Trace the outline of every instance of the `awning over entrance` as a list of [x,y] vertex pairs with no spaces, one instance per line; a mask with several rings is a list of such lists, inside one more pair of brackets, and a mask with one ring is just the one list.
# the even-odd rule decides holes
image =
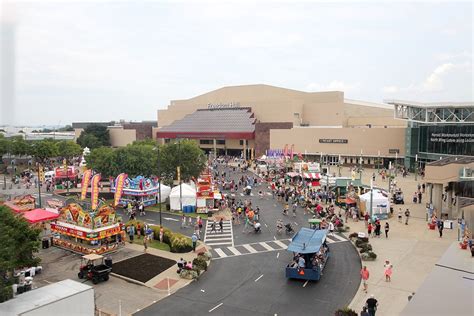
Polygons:
[[315,173],[303,172],[302,174],[303,178],[308,179],[320,179],[321,177],[320,173]]

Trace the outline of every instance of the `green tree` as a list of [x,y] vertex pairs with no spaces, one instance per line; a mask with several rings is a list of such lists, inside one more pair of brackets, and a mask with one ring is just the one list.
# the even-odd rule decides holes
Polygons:
[[33,156],[38,160],[36,161],[43,162],[50,158],[57,157],[59,156],[58,143],[54,141],[51,139],[45,139],[34,143],[33,152]]
[[121,171],[116,164],[116,154],[114,149],[107,147],[98,147],[100,148],[93,149],[90,154],[86,156],[86,163],[87,167],[101,173],[103,178],[116,175]]
[[127,173],[131,177],[135,177],[141,175],[147,177],[156,174],[157,168],[157,152],[154,146],[146,145],[128,145],[128,146],[117,149],[115,153],[116,164],[119,168],[119,172]]
[[39,250],[39,239],[40,229],[30,225],[26,221],[22,216],[15,216],[11,210],[4,206],[0,206],[0,236],[0,303],[12,297],[11,287],[13,270],[20,267],[36,266],[41,260],[33,255]]
[[82,154],[82,150],[81,146],[74,142],[72,141],[64,140],[57,143],[59,156],[69,159],[71,158],[80,156]]
[[14,155],[22,156],[24,155],[31,154],[32,150],[32,148],[31,143],[30,143],[23,139],[23,137],[17,136],[19,137],[14,137],[11,139],[10,148],[10,153]]
[[58,129],[59,132],[67,132],[74,131],[74,129],[71,125],[67,125]]
[[159,173],[162,177],[170,179],[176,179],[177,166],[180,166],[181,178],[185,181],[189,181],[192,177],[197,178],[205,168],[206,164],[206,157],[204,153],[194,141],[186,140],[182,140],[176,143],[172,143],[161,146],[159,152],[160,154]]
[[137,140],[132,143],[132,145],[145,145],[154,146],[154,147],[158,146],[158,144],[156,140],[148,138],[141,140]]
[[95,124],[91,124],[85,128],[85,129],[81,134],[77,140],[77,142],[81,147],[97,148],[101,146],[110,146],[110,137],[109,132],[106,126]]
[[0,160],[1,162],[1,157],[6,154],[10,152],[10,141],[1,134],[0,135]]

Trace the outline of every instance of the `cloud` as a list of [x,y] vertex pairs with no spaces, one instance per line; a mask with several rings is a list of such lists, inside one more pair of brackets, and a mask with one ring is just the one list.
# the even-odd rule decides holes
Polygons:
[[454,73],[457,74],[469,72],[472,72],[472,63],[469,61],[461,63],[452,63],[450,62],[441,64],[435,67],[435,68],[422,82],[417,84],[413,83],[405,87],[400,87],[396,85],[391,85],[383,87],[383,92],[389,94],[404,92],[413,92],[422,93],[439,92],[444,90],[447,76]]
[[359,83],[346,83],[342,81],[336,80],[334,80],[329,83],[330,84],[311,83],[307,85],[306,90],[313,92],[320,91],[336,91],[351,92],[356,91],[359,89],[360,85]]
[[394,85],[390,85],[392,86],[387,86],[383,87],[383,92],[386,93],[397,93],[399,91],[399,87],[398,87]]

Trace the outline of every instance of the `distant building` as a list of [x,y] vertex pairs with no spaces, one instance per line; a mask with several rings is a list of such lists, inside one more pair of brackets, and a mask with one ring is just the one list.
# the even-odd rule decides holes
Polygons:
[[137,140],[152,139],[153,137],[153,128],[157,127],[157,121],[130,122],[120,121],[119,122],[111,121],[109,122],[76,122],[72,123],[75,135],[74,139],[77,140],[77,139],[87,126],[92,125],[92,124],[106,126],[109,131],[111,146],[114,147],[121,147],[132,143]]
[[361,160],[364,165],[388,164],[388,160],[403,159],[405,152],[405,130],[407,123],[394,118],[394,109],[389,105],[344,99],[344,92],[335,91],[327,92],[306,92],[259,84],[225,87],[185,100],[173,100],[166,109],[158,110],[158,128],[154,130],[156,137],[163,143],[172,141],[177,138],[195,139],[204,151],[216,150],[220,154],[242,154],[248,158],[261,156],[270,150],[280,150],[286,146],[298,153],[316,156],[323,155],[323,163],[327,161],[331,164],[338,164],[339,157],[344,164],[358,164]]

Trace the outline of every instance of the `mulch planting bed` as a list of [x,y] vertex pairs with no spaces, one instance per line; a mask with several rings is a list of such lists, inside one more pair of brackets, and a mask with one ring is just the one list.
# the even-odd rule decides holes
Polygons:
[[112,272],[126,277],[132,279],[145,283],[157,275],[161,273],[177,263],[173,260],[149,254],[143,254],[113,264]]

